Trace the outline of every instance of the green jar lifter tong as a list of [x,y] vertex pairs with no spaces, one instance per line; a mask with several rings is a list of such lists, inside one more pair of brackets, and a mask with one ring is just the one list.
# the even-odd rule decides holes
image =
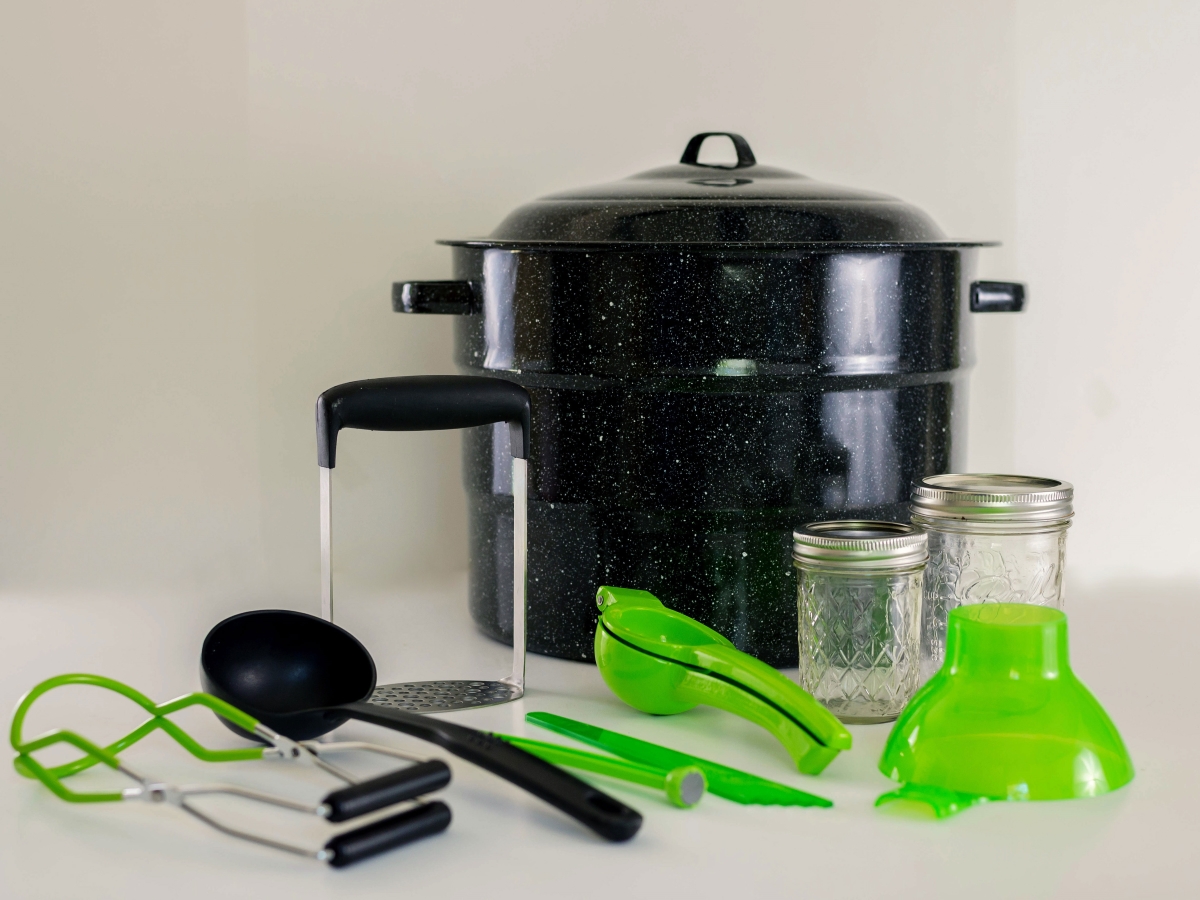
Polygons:
[[[360,750],[408,760],[419,759],[392,748],[358,742],[325,743],[292,741],[216,697],[198,691],[159,705],[126,684],[102,676],[86,674],[65,674],[41,682],[19,700],[10,729],[10,741],[17,754],[13,764],[19,774],[39,780],[58,797],[69,802],[88,803],[138,800],[172,805],[225,834],[342,867],[445,829],[451,818],[449,808],[441,801],[422,802],[417,799],[450,783],[450,770],[441,760],[420,760],[415,764],[360,783],[326,757],[343,751]],[[276,758],[318,767],[347,784],[314,805],[230,784],[173,785],[139,774],[116,756],[158,729],[163,731],[195,757],[208,763]],[[67,685],[87,685],[111,690],[135,702],[152,716],[125,736],[103,748],[70,730],[58,729],[28,741],[22,735],[25,717],[34,702],[49,691]],[[222,794],[307,814],[338,823],[402,804],[402,810],[333,836],[322,848],[312,849],[228,825],[195,806],[192,798]],[[166,716],[198,704],[261,739],[265,745],[215,750],[202,745]],[[99,763],[136,781],[136,786],[117,791],[76,791],[62,781]],[[85,755],[71,762],[47,769],[32,754],[56,744],[70,744]]]

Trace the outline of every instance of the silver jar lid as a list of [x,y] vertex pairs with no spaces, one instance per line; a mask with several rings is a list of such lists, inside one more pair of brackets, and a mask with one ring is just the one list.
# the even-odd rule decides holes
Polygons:
[[911,509],[914,521],[918,523],[951,520],[1021,524],[1061,524],[1073,517],[1073,485],[1054,479],[1026,476],[994,474],[945,474],[925,477],[914,483],[911,492]]
[[923,565],[928,559],[927,534],[912,525],[880,521],[843,520],[811,523],[793,531],[793,558],[798,564],[829,566],[857,569],[899,569]]

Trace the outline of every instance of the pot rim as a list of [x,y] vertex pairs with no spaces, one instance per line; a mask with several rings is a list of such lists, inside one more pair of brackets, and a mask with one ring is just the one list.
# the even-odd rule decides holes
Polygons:
[[1002,246],[1000,241],[947,240],[894,242],[884,241],[748,241],[667,242],[527,240],[471,238],[467,239],[440,239],[436,243],[446,246],[479,249],[593,251],[659,252],[670,251],[774,251],[791,250],[833,252],[861,250],[894,251],[944,249],[967,249]]

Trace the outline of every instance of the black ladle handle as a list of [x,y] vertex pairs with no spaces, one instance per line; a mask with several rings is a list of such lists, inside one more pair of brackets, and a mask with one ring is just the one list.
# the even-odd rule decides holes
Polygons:
[[457,756],[479,766],[533,794],[575,819],[610,841],[625,841],[637,834],[643,820],[640,813],[567,772],[517,747],[491,735],[471,728],[394,708],[378,706],[363,701],[338,706],[337,710],[357,719],[403,732],[438,745]]

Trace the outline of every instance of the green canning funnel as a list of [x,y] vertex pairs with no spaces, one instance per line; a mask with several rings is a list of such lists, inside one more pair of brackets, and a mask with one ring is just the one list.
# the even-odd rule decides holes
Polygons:
[[818,775],[841,751],[851,748],[851,735],[838,719],[795,683],[770,666],[738,650],[721,634],[693,619],[664,607],[656,597],[645,591],[604,586],[597,591],[597,604],[600,610],[594,645],[598,668],[610,689],[621,699],[640,711],[661,715],[678,714],[701,704],[717,707],[747,719],[770,731],[785,747],[801,773]]
[[1102,707],[1069,668],[1066,616],[1060,610],[1028,604],[990,603],[957,607],[949,614],[945,662],[941,670],[915,695],[891,731],[878,767],[886,776],[903,783],[901,789],[879,797],[877,806],[897,799],[927,804],[939,818],[987,800],[1053,800],[1096,796],[1120,788],[1133,778],[1133,765],[1117,729]]

